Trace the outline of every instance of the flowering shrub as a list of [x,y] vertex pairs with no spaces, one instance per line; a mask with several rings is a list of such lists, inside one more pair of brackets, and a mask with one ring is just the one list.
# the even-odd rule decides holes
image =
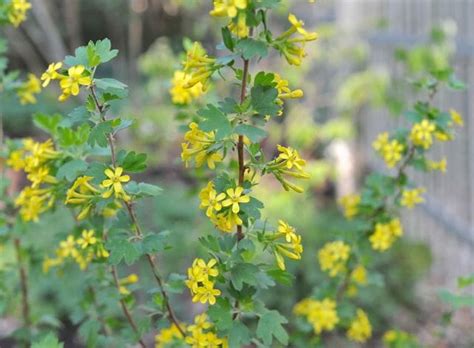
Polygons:
[[[82,305],[74,315],[88,346],[122,346],[133,343],[147,348],[146,335],[152,333],[156,347],[194,347],[291,346],[293,336],[303,336],[306,346],[321,344],[329,331],[343,330],[349,340],[362,344],[371,338],[373,330],[369,313],[356,305],[358,289],[369,284],[372,260],[393,246],[404,233],[398,210],[402,207],[411,208],[423,201],[424,190],[409,179],[407,169],[446,171],[446,159],[430,160],[427,155],[434,142],[453,140],[455,125],[462,125],[462,118],[454,109],[447,112],[435,107],[432,102],[442,85],[455,86],[452,70],[434,70],[416,82],[421,89],[428,92],[428,100],[416,102],[412,110],[404,113],[408,126],[381,134],[373,143],[374,150],[386,162],[389,172],[370,174],[360,193],[344,197],[340,201],[345,216],[351,223],[346,237],[329,242],[320,248],[315,260],[328,278],[313,294],[294,305],[290,336],[285,327],[290,320],[264,302],[264,292],[280,283],[286,285],[292,281],[287,264],[301,260],[304,249],[302,237],[290,221],[263,216],[264,203],[258,198],[257,187],[265,176],[270,177],[291,195],[304,192],[302,182],[310,178],[305,161],[296,148],[280,144],[269,154],[261,144],[268,136],[266,125],[283,117],[286,100],[302,98],[305,93],[276,72],[261,71],[253,64],[266,58],[273,49],[289,65],[300,66],[306,55],[306,47],[319,36],[306,29],[304,23],[292,14],[288,15],[287,30],[273,34],[268,24],[272,10],[280,6],[279,0],[215,0],[210,15],[223,22],[221,55],[213,58],[198,41],[188,46],[182,68],[174,73],[170,93],[173,103],[181,106],[190,105],[207,93],[217,76],[225,77],[228,84],[238,86],[237,91],[223,100],[200,107],[187,123],[181,147],[181,160],[188,171],[198,171],[207,179],[198,193],[202,213],[209,221],[209,233],[198,239],[206,253],[195,257],[184,275],[176,274],[164,277],[156,255],[168,248],[168,231],[147,231],[135,208],[141,200],[159,195],[162,189],[138,179],[147,168],[147,155],[118,147],[117,135],[132,125],[134,121],[116,116],[115,105],[127,97],[127,86],[121,82],[101,75],[103,65],[113,60],[118,54],[108,39],[91,42],[60,62],[52,62],[39,79],[30,73],[26,82],[13,83],[11,89],[17,93],[21,103],[34,103],[41,88],[56,88],[59,103],[81,95],[83,103],[65,115],[36,113],[34,123],[51,137],[39,142],[30,138],[7,141],[2,154],[8,169],[26,174],[27,185],[13,198],[7,190],[8,184],[2,179],[3,208],[0,213],[3,240],[13,242],[16,249],[22,294],[22,317],[27,334],[18,338],[28,344],[36,340],[40,321],[31,312],[28,290],[28,259],[24,243],[29,236],[21,233],[28,226],[40,222],[49,211],[64,211],[72,216],[73,224],[42,259],[43,272],[61,274],[73,268],[85,272]],[[2,23],[20,24],[30,6],[27,1],[2,1],[0,16]],[[175,309],[177,300],[171,293],[181,293],[186,289],[199,312],[180,319]],[[390,348],[416,341],[407,333],[393,330],[386,333],[383,339]],[[140,276],[119,265],[141,265],[142,260],[147,266],[147,276],[143,269]],[[135,290],[145,287],[146,309],[141,304]],[[49,335],[41,342],[59,346]],[[143,278],[153,278],[154,286]]]

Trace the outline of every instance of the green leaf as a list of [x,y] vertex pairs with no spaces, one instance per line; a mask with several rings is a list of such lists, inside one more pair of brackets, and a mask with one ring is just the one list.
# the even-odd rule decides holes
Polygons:
[[172,293],[181,294],[184,290],[186,288],[185,281],[188,278],[184,275],[175,273],[171,273],[169,276],[165,286],[167,291]]
[[262,141],[265,137],[266,139],[267,133],[262,129],[251,125],[241,124],[236,127],[235,127],[234,131],[238,134],[246,136],[253,142],[256,143]]
[[125,171],[130,172],[140,172],[144,171],[147,167],[146,161],[147,159],[147,155],[143,153],[138,154],[134,151],[128,152],[121,150],[117,156],[118,163],[122,166]]
[[232,328],[234,323],[232,315],[232,308],[230,304],[228,299],[219,297],[214,305],[209,307],[207,312],[210,318],[215,325],[218,330],[221,331],[230,330],[228,329]]
[[280,108],[276,103],[276,100],[278,96],[278,91],[274,87],[254,86],[251,91],[251,105],[255,111],[262,115],[276,116]]
[[64,344],[59,342],[59,341],[56,336],[51,333],[49,333],[39,341],[32,344],[30,348],[63,348]]
[[474,296],[470,295],[459,295],[453,294],[445,290],[443,290],[439,292],[439,296],[442,301],[450,305],[456,310],[465,307],[474,307]]
[[224,43],[225,46],[231,51],[235,50],[234,49],[234,41],[233,41],[231,33],[228,27],[226,26],[224,27],[222,27],[222,35]]
[[67,179],[68,181],[72,181],[83,172],[88,169],[88,164],[84,160],[76,159],[63,164],[60,168],[59,166],[59,168],[56,175],[56,178],[60,180],[63,179]]
[[41,113],[36,113],[33,117],[34,122],[36,126],[53,135],[55,134],[58,126],[62,119],[62,115],[58,114],[49,115]]
[[137,183],[133,181],[124,186],[126,187],[125,188],[128,193],[131,194],[141,197],[152,197],[157,196],[161,194],[162,190],[159,186],[151,184],[145,183]]
[[259,268],[255,265],[250,263],[237,263],[231,270],[231,281],[233,285],[236,289],[240,291],[243,287],[243,282],[253,286],[257,285],[257,281],[256,274],[260,272]]
[[140,246],[139,244],[130,241],[125,238],[115,238],[109,240],[106,245],[110,253],[110,256],[108,260],[110,264],[115,265],[119,264],[123,259],[127,265],[130,265],[137,261],[141,255]]
[[107,38],[102,40],[98,40],[95,44],[96,52],[99,57],[100,57],[100,61],[101,63],[105,63],[111,60],[117,56],[119,51],[116,49],[111,49],[111,41]]
[[276,281],[282,284],[289,286],[291,285],[295,277],[291,273],[278,269],[267,270],[267,274]]
[[146,236],[143,240],[142,245],[144,253],[150,254],[158,252],[165,250],[168,246],[167,240],[168,240],[169,235],[169,231],[163,231],[163,232],[156,234],[150,234]]
[[227,136],[231,134],[232,128],[230,123],[226,115],[220,110],[216,107],[208,103],[207,109],[202,109],[198,111],[198,114],[205,119],[199,125],[201,129],[208,132],[211,131],[216,131],[216,140],[220,140]]
[[262,340],[266,346],[271,346],[274,337],[282,344],[286,346],[288,343],[288,334],[281,324],[285,324],[288,322],[286,318],[281,315],[278,311],[272,310],[264,313],[260,318],[257,327],[256,333],[258,338],[262,339]]
[[83,338],[88,348],[89,347],[96,347],[98,342],[97,343],[99,336],[99,330],[101,326],[99,322],[95,320],[91,319],[85,322],[80,326],[79,331],[79,336]]
[[107,147],[108,145],[107,135],[112,133],[113,131],[113,124],[111,120],[103,122],[97,124],[91,131],[89,136],[88,143],[89,145],[93,146],[96,144],[101,147]]
[[96,83],[97,88],[104,90],[113,89],[117,89],[122,90],[127,88],[127,85],[115,79],[109,78],[103,78],[101,79],[94,79],[95,85]]
[[241,321],[236,321],[232,326],[229,332],[228,337],[229,348],[239,348],[245,346],[251,342],[252,336],[250,331]]
[[462,90],[466,89],[466,87],[465,83],[460,80],[456,78],[456,76],[452,74],[449,78],[448,83],[448,85],[451,89],[456,90]]
[[474,274],[471,275],[466,277],[459,277],[457,280],[458,288],[460,288],[461,289],[471,285],[474,284]]
[[89,57],[86,46],[80,46],[82,47],[78,47],[75,51],[75,56],[66,56],[64,60],[65,65],[69,66],[73,66],[78,65],[88,66],[89,62]]
[[249,38],[238,41],[236,46],[242,53],[243,58],[247,60],[252,59],[250,58],[256,57],[263,58],[267,56],[268,52],[266,43]]

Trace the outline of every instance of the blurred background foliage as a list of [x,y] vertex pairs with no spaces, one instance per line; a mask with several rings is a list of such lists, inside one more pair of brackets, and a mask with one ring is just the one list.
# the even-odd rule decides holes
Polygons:
[[[183,169],[180,156],[183,127],[199,106],[237,92],[222,81],[216,80],[209,93],[193,106],[174,106],[168,93],[174,71],[179,68],[185,48],[197,39],[213,54],[219,54],[216,41],[220,25],[206,16],[211,4],[193,0],[35,0],[30,18],[20,30],[5,29],[3,34],[8,39],[10,68],[40,74],[51,61],[60,59],[88,41],[108,37],[120,52],[117,62],[107,71],[99,71],[98,75],[111,76],[126,82],[130,88],[129,103],[116,105],[114,112],[137,119],[134,126],[118,140],[128,147],[148,154],[150,162],[146,180],[159,183],[164,190],[162,196],[139,207],[148,229],[170,231],[170,248],[159,258],[165,273],[182,272],[199,252],[198,238],[212,226],[199,212],[196,192],[205,178],[205,172],[194,174]],[[321,1],[309,10],[306,1],[283,1],[321,36],[312,48],[301,70],[289,67],[277,56],[271,58],[265,70],[277,66],[290,85],[305,90],[305,99],[286,103],[284,116],[278,120],[284,125],[270,124],[269,137],[265,146],[268,154],[278,143],[299,148],[308,162],[312,176],[304,195],[287,195],[269,178],[260,186],[259,195],[267,197],[266,213],[288,220],[303,236],[305,250],[302,261],[290,266],[295,278],[290,286],[280,285],[266,294],[268,304],[291,316],[292,306],[299,300],[311,294],[315,285],[323,289],[326,279],[320,271],[315,252],[326,242],[351,230],[350,223],[343,219],[335,203],[338,196],[355,190],[367,169],[361,166],[344,169],[344,153],[350,150],[357,138],[357,118],[369,108],[388,108],[394,116],[402,111],[412,91],[402,88],[406,82],[403,72],[417,73],[430,66],[438,68],[446,64],[453,50],[452,40],[455,33],[452,26],[441,26],[432,30],[430,43],[395,51],[401,74],[393,76],[387,66],[371,64],[366,32],[384,31],[391,23],[377,18],[361,34],[347,33],[334,22],[333,3]],[[68,347],[90,340],[88,332],[75,332],[82,319],[80,296],[88,291],[84,273],[73,267],[62,274],[42,273],[41,266],[43,253],[67,235],[71,220],[66,211],[56,211],[41,222],[27,229],[29,255],[34,265],[31,273],[33,316],[41,317],[45,328],[58,328]],[[360,290],[361,307],[368,309],[374,326],[374,347],[387,328],[405,324],[405,328],[424,322],[415,292],[416,285],[430,269],[431,255],[428,246],[405,240],[379,258],[366,286]],[[5,134],[10,137],[43,136],[31,123],[31,114],[35,112],[60,113],[73,108],[74,99],[59,105],[53,93],[44,91],[35,106],[19,107],[16,101],[6,97],[0,100]],[[0,250],[0,270],[10,281],[0,285],[0,314],[8,319],[15,308],[6,307],[6,299],[18,298],[17,277],[10,247],[4,244]],[[178,309],[182,318],[191,318],[189,297],[183,296]],[[330,337],[333,346],[351,347],[341,336]],[[115,294],[99,294],[99,303],[114,301]],[[284,25],[286,10],[273,20],[275,26]]]

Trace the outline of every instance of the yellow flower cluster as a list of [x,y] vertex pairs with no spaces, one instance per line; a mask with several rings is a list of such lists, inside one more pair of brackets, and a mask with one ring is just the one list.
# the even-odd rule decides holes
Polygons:
[[[283,54],[289,64],[298,66],[301,65],[302,59],[306,56],[305,47],[306,42],[317,40],[318,35],[314,32],[308,32],[303,28],[304,22],[300,20],[293,14],[289,14],[288,20],[289,20],[291,27],[277,38],[274,42],[275,47]],[[291,37],[295,34],[299,34],[299,37]]]
[[202,189],[199,195],[201,201],[200,208],[202,209],[206,209],[206,214],[217,228],[225,232],[231,232],[235,226],[244,224],[242,220],[239,216],[240,209],[240,205],[250,202],[250,197],[244,194],[243,188],[239,186],[235,188],[230,188],[225,191],[225,193],[218,193],[215,189],[213,182],[209,182],[206,187]]
[[246,22],[246,14],[244,10],[246,9],[248,4],[246,0],[214,0],[214,9],[210,11],[210,15],[218,17],[226,17],[230,18],[230,22],[228,26],[230,31],[236,35],[241,38],[247,37],[249,34],[249,28]]
[[191,88],[196,85],[201,84],[202,91],[205,92],[208,87],[209,79],[213,73],[217,68],[216,63],[216,59],[208,57],[206,50],[197,42],[195,42],[190,50],[188,50],[186,56],[186,60],[183,64],[183,70],[185,74],[187,79],[185,84],[182,85],[184,89]]
[[197,315],[194,320],[194,324],[189,326],[186,330],[190,333],[186,337],[185,342],[193,348],[210,347],[216,348],[221,347],[228,347],[227,339],[220,338],[212,331],[213,327],[212,323],[208,321],[207,313],[202,313],[204,314]]
[[114,168],[107,168],[104,172],[108,179],[103,180],[99,188],[95,187],[91,182],[94,177],[86,176],[78,177],[70,188],[68,189],[65,204],[79,205],[81,206],[81,210],[77,217],[78,221],[87,217],[97,202],[100,197],[107,199],[114,196],[114,200],[102,209],[101,214],[106,217],[115,216],[120,206],[120,200],[128,201],[132,198],[125,192],[122,183],[128,182],[131,178],[127,175],[123,175],[123,167],[118,167]]
[[375,229],[373,233],[369,238],[371,245],[374,250],[383,251],[389,249],[392,245],[399,237],[403,235],[403,229],[400,221],[397,217],[386,223],[378,223],[375,225]]
[[215,134],[213,131],[207,132],[202,131],[194,121],[189,124],[189,131],[186,132],[184,138],[186,140],[182,144],[182,150],[181,157],[187,167],[190,161],[193,160],[197,168],[201,167],[205,162],[210,169],[215,169],[215,165],[223,160],[223,156],[215,150],[211,149],[213,144],[215,143]]
[[397,140],[390,140],[388,132],[384,132],[379,135],[372,145],[375,150],[380,154],[386,163],[389,168],[393,168],[402,158],[403,153],[405,149],[404,145]]
[[342,241],[336,241],[334,242],[330,242],[325,244],[322,249],[319,250],[318,254],[318,258],[322,271],[327,271],[331,277],[334,277],[346,270],[346,264],[350,256],[351,247]]
[[342,207],[343,209],[344,215],[347,219],[351,219],[355,216],[357,215],[359,206],[361,199],[360,195],[356,194],[349,194],[351,195],[347,195],[340,198],[339,203]]
[[351,273],[351,280],[357,284],[360,285],[366,285],[367,283],[367,271],[365,267],[361,265],[357,265]]
[[100,259],[107,258],[109,254],[101,241],[96,238],[94,230],[83,230],[80,238],[76,239],[74,236],[70,235],[64,240],[59,243],[59,247],[55,250],[56,257],[52,258],[46,258],[43,262],[43,272],[48,272],[51,267],[59,266],[68,260],[73,260],[77,263],[81,270],[85,270],[88,266],[90,262],[96,258]]
[[188,278],[185,283],[190,290],[192,295],[192,301],[195,302],[208,303],[212,305],[216,303],[216,296],[222,294],[220,290],[214,288],[214,282],[212,278],[217,277],[219,273],[217,269],[213,267],[217,264],[217,259],[212,259],[207,263],[202,259],[198,258],[193,261],[192,267],[188,268]]
[[21,104],[35,104],[37,101],[35,94],[39,94],[41,91],[41,84],[39,79],[35,75],[30,73],[27,80],[20,85],[16,91],[19,98]]
[[70,67],[63,75],[57,71],[62,67],[62,62],[57,63],[51,63],[48,67],[46,71],[42,74],[41,79],[43,82],[43,87],[47,87],[52,80],[59,80],[59,84],[62,91],[62,94],[58,97],[59,101],[64,101],[68,99],[71,95],[76,96],[80,93],[80,86],[90,86],[92,83],[92,79],[89,72],[85,68],[83,65],[78,65]]
[[172,81],[172,86],[170,90],[171,97],[172,97],[172,103],[186,105],[190,103],[195,99],[199,98],[203,93],[203,87],[201,82],[199,82],[193,86],[189,88],[185,88],[190,80],[190,76],[185,74],[184,71],[179,70],[174,72],[174,75]]
[[309,179],[309,174],[302,169],[306,165],[306,161],[300,157],[298,151],[290,147],[286,147],[278,145],[279,154],[277,158],[269,163],[268,164],[268,169],[274,174],[276,178],[282,185],[286,191],[292,190],[299,193],[303,193],[303,188],[294,184],[286,179],[285,176],[293,177],[299,179]]
[[16,27],[18,27],[22,22],[26,20],[26,15],[27,11],[31,8],[31,4],[26,0],[12,0],[8,9],[8,18],[11,23]]
[[404,206],[408,208],[412,208],[416,205],[425,201],[423,197],[421,196],[426,190],[425,188],[419,187],[421,188],[411,189],[412,190],[405,189],[402,191],[402,195],[401,200],[400,202],[402,206]]
[[425,119],[420,122],[413,125],[410,135],[410,139],[414,145],[423,147],[425,150],[430,148],[433,142],[433,138],[432,137],[436,129],[435,123],[429,121]]
[[51,138],[44,143],[36,142],[29,138],[23,140],[22,147],[19,149],[11,152],[6,164],[14,170],[22,170],[26,173],[31,185],[22,190],[15,201],[15,205],[20,208],[20,215],[24,221],[38,221],[39,215],[51,208],[54,202],[54,196],[52,187],[45,188],[40,186],[44,184],[54,184],[58,182],[55,177],[51,175],[51,169],[50,165],[52,161],[58,158],[59,154],[54,148]]
[[294,314],[300,316],[304,316],[313,327],[314,331],[318,335],[325,331],[332,331],[340,321],[337,313],[336,302],[328,298],[323,299],[321,302],[313,299],[307,298],[297,303],[293,310]]
[[284,256],[294,260],[300,260],[303,252],[302,239],[301,235],[298,235],[295,228],[291,226],[283,220],[279,220],[277,232],[275,234],[272,238],[273,240],[277,240],[281,238],[286,240],[283,242],[277,242],[274,247],[274,252],[276,259],[278,267],[282,270],[286,269],[285,261]]
[[[275,88],[276,88],[278,92],[278,96],[276,102],[280,107],[282,107],[284,103],[283,99],[296,99],[301,98],[304,96],[304,92],[300,89],[292,90],[289,88],[289,82],[286,80],[282,79],[280,75],[275,73],[274,76],[274,81],[276,84]],[[278,114],[279,116],[282,115],[283,111],[281,109]]]
[[[155,348],[166,348],[171,346],[171,344],[181,342],[183,337],[180,331],[176,325],[172,324],[170,327],[161,329],[161,331],[155,337]],[[181,324],[180,324],[182,328],[185,325]]]
[[370,322],[366,313],[362,309],[357,309],[355,319],[351,323],[349,329],[347,333],[347,337],[351,340],[356,342],[363,343],[367,341],[372,335],[372,328]]

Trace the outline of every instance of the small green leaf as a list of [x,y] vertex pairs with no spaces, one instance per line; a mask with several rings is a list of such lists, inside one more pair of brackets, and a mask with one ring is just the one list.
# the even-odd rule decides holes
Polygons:
[[172,293],[181,294],[184,290],[186,288],[185,281],[188,278],[184,275],[175,273],[171,273],[168,278],[168,279],[166,283],[166,289],[167,291]]
[[262,141],[265,137],[266,139],[267,133],[262,129],[251,125],[241,124],[236,127],[235,127],[234,131],[238,134],[246,136],[254,143],[255,143]]
[[32,344],[30,348],[63,348],[64,344],[59,342],[59,341],[56,336],[51,333],[49,333],[39,341]]
[[231,134],[232,130],[231,124],[224,113],[216,107],[214,105],[208,104],[206,109],[202,109],[198,111],[198,114],[205,119],[205,120],[200,123],[200,128],[205,131],[216,131],[216,140],[220,140],[227,136]]
[[119,264],[123,259],[127,265],[130,265],[137,261],[141,255],[139,244],[130,241],[125,238],[115,238],[109,240],[106,245],[110,253],[110,256],[108,260],[110,264],[115,265]]
[[271,346],[274,337],[282,344],[286,346],[288,343],[288,334],[281,324],[285,324],[288,322],[286,318],[281,315],[278,311],[272,310],[264,313],[260,318],[257,327],[256,333],[258,338],[262,339],[262,340],[266,346]]
[[47,132],[53,135],[55,134],[58,126],[62,119],[62,115],[58,114],[49,115],[41,113],[36,113],[33,117],[35,125]]
[[228,338],[229,348],[239,348],[245,346],[251,342],[252,336],[250,330],[243,323],[239,321],[235,321],[231,328],[229,332]]
[[147,159],[147,155],[143,153],[138,154],[134,151],[128,152],[121,150],[117,156],[118,163],[122,166],[125,171],[130,172],[140,172],[144,171],[147,167],[146,161]]
[[262,115],[276,116],[280,108],[276,103],[276,100],[278,96],[278,91],[273,87],[256,86],[252,88],[251,93],[251,104],[256,112]]
[[56,176],[58,180],[67,179],[68,181],[72,181],[81,173],[88,169],[88,164],[84,161],[79,159],[75,159],[64,164],[58,169]]
[[234,49],[234,41],[233,41],[231,33],[228,27],[226,26],[222,28],[222,35],[224,43],[225,46],[231,51],[235,50]]
[[113,89],[117,89],[122,90],[127,88],[127,85],[115,79],[109,78],[103,78],[101,79],[94,79],[95,85],[96,83],[97,88],[104,90]]
[[165,250],[168,246],[167,240],[168,240],[169,235],[169,231],[164,231],[158,234],[150,234],[146,236],[143,240],[142,245],[144,253],[150,254],[158,252]]
[[96,144],[101,147],[107,147],[108,145],[108,141],[107,136],[113,132],[113,124],[111,120],[99,123],[91,130],[88,141],[89,145],[93,146]]
[[259,269],[256,265],[249,263],[239,263],[234,266],[231,270],[231,281],[236,290],[242,290],[244,282],[253,286],[257,285],[257,280],[256,275],[259,271]]
[[207,313],[214,324],[219,331],[223,331],[228,330],[233,327],[232,307],[231,306],[228,299],[219,297],[214,305],[209,308]]
[[244,59],[248,60],[254,57],[264,58],[268,55],[267,44],[264,42],[249,38],[241,40],[237,43],[236,47],[241,51]]

